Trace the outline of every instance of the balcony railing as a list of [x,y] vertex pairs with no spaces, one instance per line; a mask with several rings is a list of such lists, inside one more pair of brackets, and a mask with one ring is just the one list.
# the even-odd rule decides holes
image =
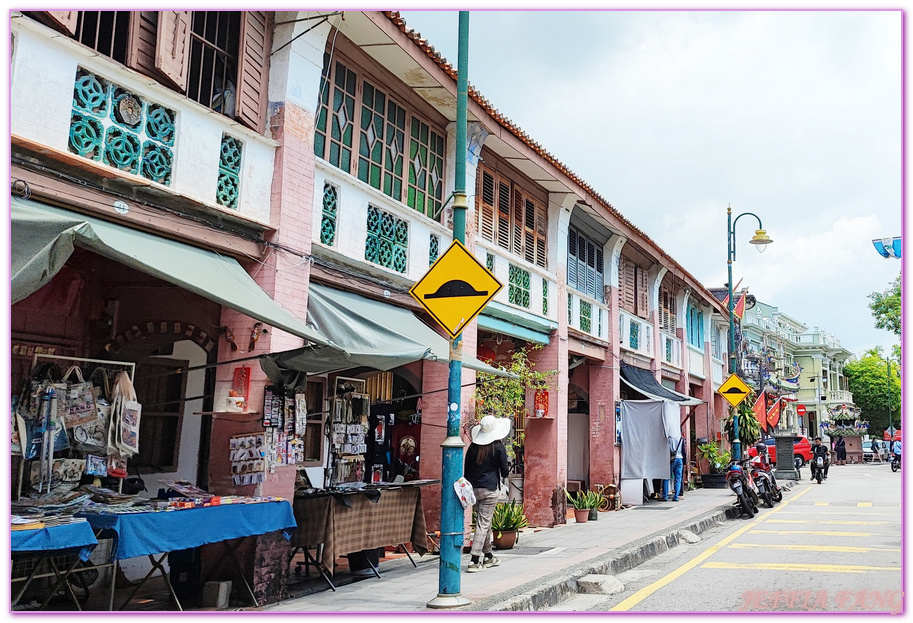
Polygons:
[[654,356],[652,348],[652,327],[648,322],[622,310],[620,312],[619,341],[621,348],[639,353],[651,358]]
[[662,361],[670,365],[678,368],[682,368],[682,340],[674,336],[669,335],[665,333],[661,333],[661,353]]
[[704,351],[701,350],[689,344],[687,347],[688,365],[689,374],[702,378],[706,378],[706,371],[704,367]]
[[852,403],[853,401],[853,393],[845,390],[832,390],[828,391],[826,395],[829,402]]
[[609,341],[609,311],[607,306],[575,291],[568,291],[569,303],[568,326],[599,339]]

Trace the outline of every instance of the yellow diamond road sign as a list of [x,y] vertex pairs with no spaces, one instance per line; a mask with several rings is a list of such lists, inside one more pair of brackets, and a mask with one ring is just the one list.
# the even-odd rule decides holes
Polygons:
[[745,382],[739,377],[733,373],[720,387],[718,391],[733,407],[737,406],[748,396],[751,391]]
[[411,288],[410,293],[454,339],[463,330],[499,291],[503,286],[471,253],[465,246],[455,239],[446,252],[433,264],[425,275]]

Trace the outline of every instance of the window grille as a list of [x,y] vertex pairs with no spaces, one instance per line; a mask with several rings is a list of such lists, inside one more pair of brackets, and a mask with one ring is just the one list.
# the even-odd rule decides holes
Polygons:
[[325,182],[323,192],[323,201],[320,233],[321,239],[321,243],[329,246],[333,246],[335,242],[338,207],[338,189],[331,184]]
[[128,44],[131,18],[130,11],[80,11],[77,21],[76,30],[74,37],[77,41],[122,64],[127,65]]
[[234,209],[238,208],[241,162],[243,145],[242,141],[223,133],[221,145],[217,194],[217,202],[221,205]]
[[525,308],[529,308],[530,304],[530,289],[531,277],[530,272],[513,265],[509,265],[509,284],[508,299],[510,303]]
[[405,274],[407,266],[408,234],[408,223],[372,205],[368,205],[367,232],[365,251],[365,260]]
[[79,67],[75,82],[68,145],[70,151],[88,159],[99,161],[123,171],[141,176],[158,183],[170,186],[173,158],[173,148],[175,136],[175,112],[144,99],[119,86]]
[[187,90],[187,97],[213,110],[231,118],[235,118],[237,86],[235,82],[238,74],[238,55],[240,35],[241,11],[193,11],[190,38],[190,60]]
[[548,282],[544,277],[542,280],[542,311],[543,315],[548,315]]
[[592,304],[581,299],[579,301],[580,329],[586,333],[590,333],[592,329]]
[[442,205],[443,185],[444,137],[434,131],[425,123],[413,116],[411,126],[410,154],[407,197],[406,201],[407,205],[432,218],[436,217]]
[[602,246],[586,236],[574,227],[570,227],[568,235],[568,258],[567,281],[569,286],[600,302],[604,302],[604,255]]
[[440,246],[440,237],[434,234],[430,234],[429,259],[429,266],[433,264],[437,260],[439,256]]

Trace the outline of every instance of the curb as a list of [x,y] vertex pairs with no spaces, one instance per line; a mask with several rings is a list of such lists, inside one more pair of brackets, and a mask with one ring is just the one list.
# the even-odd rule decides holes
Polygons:
[[[506,592],[479,601],[458,610],[469,611],[539,611],[553,606],[573,596],[578,594],[578,579],[591,574],[604,575],[615,575],[632,569],[655,557],[681,544],[684,540],[679,532],[686,530],[699,534],[730,519],[737,519],[741,512],[729,502],[665,531],[644,538],[569,569],[564,569]],[[795,487],[795,482],[781,481],[781,486],[788,491]]]

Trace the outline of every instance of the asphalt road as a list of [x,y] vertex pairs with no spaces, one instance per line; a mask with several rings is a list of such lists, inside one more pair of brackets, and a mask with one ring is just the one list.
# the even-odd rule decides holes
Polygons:
[[704,534],[698,544],[680,546],[618,577],[626,589],[617,595],[579,595],[556,606],[551,611],[631,611],[654,612],[695,611],[847,611],[896,612],[901,610],[901,478],[887,464],[831,466],[828,480],[819,485],[808,480],[808,470],[803,468],[803,479],[773,510],[763,507],[755,518],[732,521]]

